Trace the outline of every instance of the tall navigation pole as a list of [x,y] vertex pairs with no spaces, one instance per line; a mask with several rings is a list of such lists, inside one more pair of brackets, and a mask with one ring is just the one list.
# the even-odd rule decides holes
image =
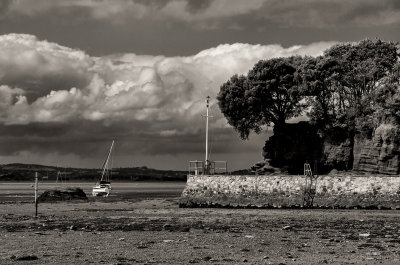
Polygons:
[[209,104],[210,98],[208,95],[206,98],[206,116],[206,140],[205,157],[205,167],[208,168],[209,161],[208,158],[208,135],[209,117]]

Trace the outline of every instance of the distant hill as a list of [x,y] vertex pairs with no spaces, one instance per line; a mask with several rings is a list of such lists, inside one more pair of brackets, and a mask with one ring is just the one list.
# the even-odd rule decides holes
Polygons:
[[[11,164],[0,165],[0,181],[16,181],[33,180],[36,171],[39,175],[39,179],[46,180],[54,180],[62,178],[69,181],[84,180],[89,180],[94,181],[98,179],[100,175],[100,169],[78,168],[65,168],[33,164],[28,164],[15,163]],[[144,166],[143,167],[123,168],[114,168],[112,172],[112,180],[116,180],[142,181],[146,180],[179,181],[185,181],[187,176],[187,171],[159,170],[148,168]]]

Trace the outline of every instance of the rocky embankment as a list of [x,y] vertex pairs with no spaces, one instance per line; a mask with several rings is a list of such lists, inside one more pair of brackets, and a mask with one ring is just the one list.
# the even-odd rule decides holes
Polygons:
[[314,169],[315,160],[317,163],[319,173],[329,173],[332,169],[341,170],[350,170],[370,174],[397,175],[400,173],[400,127],[390,122],[381,124],[373,131],[371,136],[362,135],[362,134],[349,135],[344,131],[339,129],[331,130],[323,138],[318,132],[314,125],[307,122],[300,122],[296,124],[288,124],[279,128],[274,129],[274,134],[266,143],[264,147],[264,157],[267,159],[270,166],[279,168],[292,174],[303,174],[303,164],[308,161]]
[[400,171],[399,172],[400,137],[400,128],[392,124],[381,124],[374,132],[372,139],[364,139],[360,137],[356,138],[354,146],[354,163],[353,170],[373,173],[377,173],[391,175],[398,175]]

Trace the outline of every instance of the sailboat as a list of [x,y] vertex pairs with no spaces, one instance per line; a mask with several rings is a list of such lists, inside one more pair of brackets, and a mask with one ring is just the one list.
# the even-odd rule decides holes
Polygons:
[[60,181],[61,185],[64,185],[66,182],[66,171],[64,168],[64,172],[61,172],[61,170],[58,170],[56,177],[56,184],[57,186]]
[[111,168],[109,167],[110,159],[114,145],[114,140],[113,140],[109,151],[106,159],[103,165],[101,172],[101,177],[100,179],[93,188],[92,193],[93,196],[103,196],[107,197],[109,194],[111,190],[111,186],[110,177],[112,169],[112,166]]

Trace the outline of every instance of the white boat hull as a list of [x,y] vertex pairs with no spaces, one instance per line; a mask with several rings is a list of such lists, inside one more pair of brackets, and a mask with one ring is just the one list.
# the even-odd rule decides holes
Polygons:
[[94,196],[101,196],[108,197],[110,191],[109,187],[93,187],[92,194]]

